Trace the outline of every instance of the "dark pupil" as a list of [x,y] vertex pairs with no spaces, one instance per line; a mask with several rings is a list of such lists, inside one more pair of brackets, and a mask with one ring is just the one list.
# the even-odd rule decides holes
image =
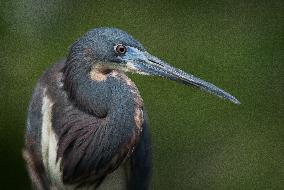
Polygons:
[[118,48],[117,48],[119,53],[125,53],[125,47],[123,46],[118,46]]
[[122,54],[123,53],[125,49],[123,48],[125,47],[120,47],[119,50]]

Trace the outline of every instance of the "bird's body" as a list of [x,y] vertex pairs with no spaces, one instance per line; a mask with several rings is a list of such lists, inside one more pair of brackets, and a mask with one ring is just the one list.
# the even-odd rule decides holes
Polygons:
[[[132,115],[119,115],[117,110],[115,110],[116,119],[130,128],[129,129],[112,126],[103,126],[108,118],[99,118],[84,112],[71,102],[64,89],[63,80],[63,75],[64,61],[55,65],[45,72],[34,91],[29,111],[26,143],[27,149],[25,154],[28,160],[31,160],[36,170],[33,170],[32,164],[30,170],[36,175],[39,183],[44,186],[57,186],[64,190],[63,176],[66,182],[70,182],[67,189],[77,185],[82,186],[86,184],[90,184],[94,186],[102,180],[111,183],[108,178],[114,177],[116,185],[114,189],[126,189],[127,181],[131,175],[131,164],[137,164],[135,158],[130,156],[137,143],[144,122],[143,128],[147,127],[143,117],[143,105],[142,100],[136,87],[126,75],[115,71],[106,78],[104,82],[118,83],[117,88],[121,87],[121,89],[116,89],[120,96],[126,95],[130,99],[134,101],[129,107],[134,114]],[[142,134],[146,137],[142,137],[144,145],[143,149],[146,159],[142,160],[141,166],[145,164],[144,170],[145,175],[146,179],[150,173],[150,149],[148,135],[146,132]],[[116,149],[112,150],[109,145],[115,138],[126,145],[117,145]],[[91,159],[93,155],[93,163],[100,162],[105,166],[97,172],[96,167],[100,168],[102,166],[90,163],[86,164],[83,159]],[[118,168],[119,165],[121,167],[118,172],[106,177],[107,174]],[[64,174],[60,169],[61,164],[65,167]],[[117,152],[119,146],[123,147],[121,152]],[[109,103],[116,94],[113,93],[110,98]],[[109,130],[114,132],[110,134],[105,134]],[[85,155],[86,152],[91,152],[91,155]],[[116,135],[118,134],[125,134],[121,137]],[[115,127],[110,130],[106,127]],[[119,132],[115,130],[123,130],[123,132]],[[84,180],[79,179],[84,176]],[[76,183],[77,179],[81,182]],[[92,179],[93,176],[98,179]],[[118,84],[123,83],[124,85]]]
[[66,60],[55,64],[45,72],[39,80],[35,89],[30,103],[27,124],[24,158],[35,189],[110,189],[127,189],[144,190],[149,189],[151,170],[151,151],[150,140],[143,101],[135,84],[123,73],[127,71],[143,74],[159,75],[171,79],[194,85],[204,90],[238,103],[234,97],[211,84],[194,77],[172,67],[146,52],[142,45],[125,32],[117,29],[101,28],[92,30],[74,43]]
[[[54,65],[44,73],[34,91],[29,110],[26,147],[25,156],[28,161],[30,173],[36,176],[35,182],[46,189],[51,186],[60,187],[59,189],[72,189],[72,187],[88,185],[86,186],[95,187],[99,182],[101,187],[106,183],[113,186],[113,189],[126,189],[127,183],[133,175],[131,169],[135,164],[140,165],[141,173],[141,179],[149,180],[150,174],[150,154],[149,135],[146,128],[146,122],[143,116],[143,102],[135,85],[127,76],[122,73],[114,71],[105,79],[105,83],[109,82],[115,85],[114,88],[121,88],[112,91],[112,93],[106,102],[117,104],[110,101],[118,91],[120,97],[124,95],[128,97],[121,97],[133,100],[127,108],[132,110],[133,115],[119,115],[119,110],[114,110],[117,120],[130,128],[115,126],[104,126],[108,117],[99,118],[83,111],[69,99],[68,95],[64,89],[63,69],[65,61]],[[135,150],[134,154],[145,154],[145,160],[140,160],[140,163],[135,163],[139,160],[131,155],[143,130],[142,144],[143,148]],[[116,149],[112,150],[109,144],[115,139],[123,145],[117,144]],[[116,168],[120,168],[107,177],[105,176]],[[65,170],[61,171],[60,166],[62,163]],[[89,164],[84,161],[94,159]],[[92,154],[86,156],[85,152],[91,152]],[[64,186],[63,178],[68,185]],[[117,152],[120,146],[122,148],[120,152]],[[114,132],[109,134],[108,129]],[[101,165],[95,165],[98,161]],[[124,134],[122,137],[117,134]],[[101,89],[104,95],[103,91],[108,89]],[[80,178],[84,176],[84,181]],[[123,130],[123,132],[116,131]]]

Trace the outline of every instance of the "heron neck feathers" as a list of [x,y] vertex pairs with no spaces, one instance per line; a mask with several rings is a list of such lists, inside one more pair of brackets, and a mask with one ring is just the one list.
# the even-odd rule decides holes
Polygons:
[[[113,171],[131,155],[139,140],[142,131],[143,117],[143,102],[138,90],[132,81],[123,73],[114,70],[104,76],[104,80],[99,81],[93,80],[91,74],[79,69],[75,70],[68,68],[64,70],[64,87],[71,101],[80,111],[86,113],[84,117],[78,117],[78,121],[68,121],[64,126],[63,133],[60,137],[59,142],[59,154],[63,159],[63,171],[65,178],[63,178],[65,182],[77,181],[78,175],[83,173],[87,176],[85,181],[92,180],[97,180]],[[75,148],[73,144],[80,146]],[[71,164],[70,160],[74,161],[74,164]],[[81,147],[83,151],[78,151]],[[70,143],[71,138],[74,140]],[[76,154],[76,158],[72,157]],[[76,134],[76,137],[71,137]]]

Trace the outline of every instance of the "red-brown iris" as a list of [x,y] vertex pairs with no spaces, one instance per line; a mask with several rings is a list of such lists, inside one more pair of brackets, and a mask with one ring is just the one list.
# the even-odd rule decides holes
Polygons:
[[126,46],[122,45],[123,44],[118,44],[117,46],[116,44],[115,50],[118,55],[122,55],[126,53],[127,49]]

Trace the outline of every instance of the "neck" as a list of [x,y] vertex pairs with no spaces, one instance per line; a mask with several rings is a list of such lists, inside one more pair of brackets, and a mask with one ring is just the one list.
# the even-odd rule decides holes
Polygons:
[[64,87],[71,101],[75,104],[77,108],[87,113],[94,115],[99,118],[105,118],[110,108],[109,102],[111,99],[111,88],[102,81],[92,80],[91,75],[90,69],[88,69],[86,64],[86,68],[76,67],[76,65],[67,63],[64,69]]
[[[76,172],[76,168],[82,170],[82,166],[90,176],[92,171],[96,171],[96,175],[102,175],[115,169],[131,154],[138,142],[140,134],[142,130],[143,118],[143,104],[142,99],[137,88],[131,80],[123,73],[114,70],[107,74],[97,70],[86,71],[66,66],[64,70],[64,86],[70,99],[77,108],[88,115],[89,119],[84,118],[84,124],[82,130],[78,130],[76,137],[70,144],[70,136],[74,133],[74,129],[78,128],[79,123],[74,124],[74,122],[65,126],[64,132],[59,141],[63,146],[61,148],[59,143],[59,152],[66,164],[63,163],[63,172],[65,166],[71,175],[67,175],[66,181],[73,181],[77,174],[85,171]],[[83,151],[78,151],[79,147],[72,147],[74,143],[79,143],[80,137],[86,135],[86,131],[91,131],[84,143],[88,143],[88,145],[82,145],[83,148],[89,147]],[[73,154],[79,154],[80,160],[75,161],[73,167],[68,160],[74,160],[72,157]],[[86,127],[86,122],[90,122],[90,126]],[[64,144],[69,142],[68,147]],[[87,167],[83,164],[89,163]]]

